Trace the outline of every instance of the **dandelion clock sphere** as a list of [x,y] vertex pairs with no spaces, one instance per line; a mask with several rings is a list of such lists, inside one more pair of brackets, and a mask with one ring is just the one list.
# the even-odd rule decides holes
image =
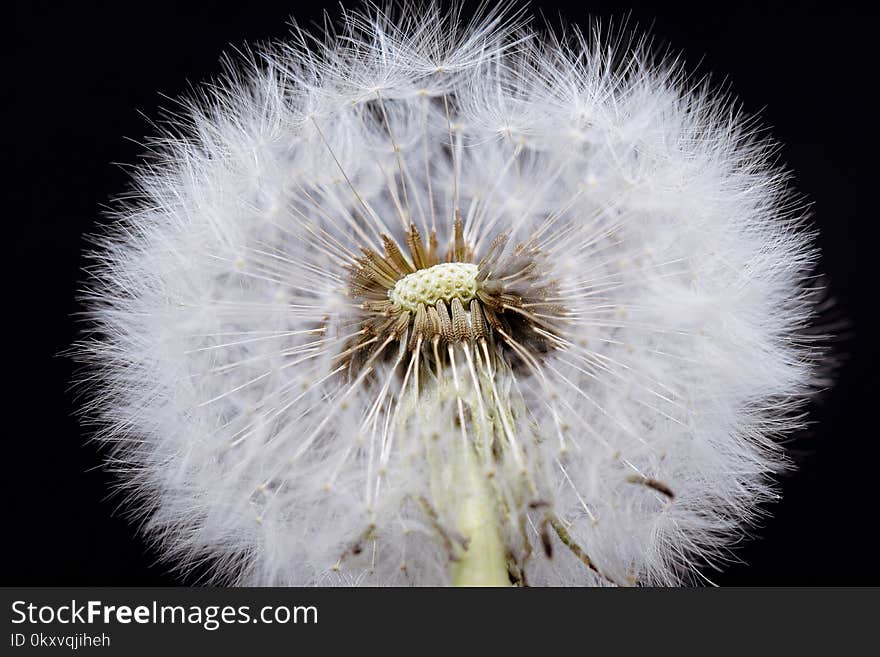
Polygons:
[[198,90],[135,173],[136,188],[94,250],[85,295],[91,331],[77,346],[91,394],[87,409],[143,529],[168,559],[182,567],[208,561],[215,583],[261,585],[647,585],[697,582],[700,566],[725,555],[772,493],[772,474],[786,465],[777,439],[802,425],[801,408],[814,386],[818,349],[804,337],[815,313],[811,277],[816,254],[772,151],[727,99],[692,84],[677,65],[653,62],[644,47],[571,30],[566,38],[532,29],[522,13],[501,8],[464,21],[458,12],[409,5],[342,14],[339,32],[318,40],[301,31],[233,67],[223,82]]

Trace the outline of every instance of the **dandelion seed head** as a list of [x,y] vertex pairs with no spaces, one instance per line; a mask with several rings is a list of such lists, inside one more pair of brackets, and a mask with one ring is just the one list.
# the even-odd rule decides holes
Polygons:
[[567,38],[534,31],[522,12],[500,6],[466,22],[459,11],[406,5],[343,13],[338,31],[321,40],[295,28],[291,38],[235,65],[223,83],[206,86],[176,114],[175,125],[150,145],[150,159],[136,172],[137,193],[119,206],[116,225],[98,239],[84,293],[92,329],[77,347],[93,397],[86,406],[146,534],[183,571],[208,559],[215,582],[264,585],[448,584],[483,521],[493,526],[485,544],[501,546],[503,575],[516,584],[675,584],[697,580],[700,567],[722,561],[773,494],[772,475],[787,465],[777,438],[800,427],[821,352],[803,333],[813,318],[815,248],[769,143],[730,99],[689,81],[679,64],[653,62],[645,43],[573,30]]

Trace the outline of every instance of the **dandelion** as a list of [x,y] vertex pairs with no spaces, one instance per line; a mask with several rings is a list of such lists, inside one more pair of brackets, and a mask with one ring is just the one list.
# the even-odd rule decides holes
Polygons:
[[77,347],[93,394],[86,409],[128,494],[129,507],[162,553],[183,570],[208,561],[214,582],[259,585],[431,585],[450,584],[583,585],[674,584],[698,581],[700,567],[722,561],[773,493],[772,475],[787,464],[777,439],[804,423],[800,410],[813,384],[817,350],[803,335],[815,312],[810,280],[816,254],[784,172],[771,163],[773,148],[728,98],[691,82],[676,63],[652,61],[647,44],[571,30],[565,38],[532,30],[522,13],[501,8],[464,21],[459,11],[408,5],[343,14],[339,31],[322,39],[295,28],[289,40],[251,55],[183,106],[136,173],[136,188],[94,250],[85,295],[93,328]]

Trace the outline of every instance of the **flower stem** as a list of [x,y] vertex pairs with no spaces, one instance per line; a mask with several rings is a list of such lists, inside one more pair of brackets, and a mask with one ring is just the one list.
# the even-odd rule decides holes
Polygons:
[[510,586],[507,567],[507,553],[497,524],[491,490],[476,464],[474,456],[468,452],[464,457],[462,482],[469,493],[463,502],[459,512],[458,527],[460,533],[468,539],[467,548],[461,551],[459,558],[452,566],[452,582],[454,586]]

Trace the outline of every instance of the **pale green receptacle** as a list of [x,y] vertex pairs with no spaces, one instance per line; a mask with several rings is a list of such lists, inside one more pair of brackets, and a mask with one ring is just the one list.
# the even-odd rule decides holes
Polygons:
[[475,264],[456,262],[448,262],[435,265],[429,268],[419,270],[400,279],[393,289],[389,290],[389,299],[402,308],[414,312],[421,303],[432,307],[439,301],[449,302],[456,297],[464,304],[476,297],[478,268]]

